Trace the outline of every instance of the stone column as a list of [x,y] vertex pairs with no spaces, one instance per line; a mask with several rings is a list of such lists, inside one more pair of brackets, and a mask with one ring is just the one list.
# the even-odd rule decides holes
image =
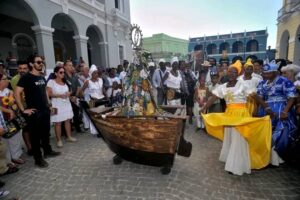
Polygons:
[[74,41],[75,39],[76,51],[77,59],[79,60],[80,57],[82,57],[86,64],[89,66],[88,59],[88,57],[87,42],[89,38],[85,36],[79,35],[75,35],[77,36],[73,36]]
[[101,63],[102,66],[103,64],[103,67],[108,68],[109,68],[108,57],[108,47],[107,49],[108,43],[106,42],[99,42],[100,49],[101,55],[101,59],[102,59],[100,63]]
[[35,33],[37,45],[38,55],[44,56],[45,58],[46,65],[46,69],[49,70],[53,69],[55,66],[54,48],[53,43],[53,37],[52,32],[53,34],[54,30],[53,28],[39,25],[35,25],[37,26],[32,26],[31,28]]

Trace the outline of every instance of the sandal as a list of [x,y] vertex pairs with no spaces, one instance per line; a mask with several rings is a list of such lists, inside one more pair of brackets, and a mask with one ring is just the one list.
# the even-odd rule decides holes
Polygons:
[[18,159],[12,159],[12,162],[16,164],[24,164],[25,162],[26,161],[20,158]]
[[9,193],[9,191],[0,191],[0,198],[7,196]]
[[6,172],[2,174],[3,175],[1,176],[6,175],[18,172],[20,170],[16,167],[9,167],[7,171]]

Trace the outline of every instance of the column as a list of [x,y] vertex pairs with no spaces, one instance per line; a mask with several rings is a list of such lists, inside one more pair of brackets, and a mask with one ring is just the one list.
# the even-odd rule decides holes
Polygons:
[[100,62],[102,67],[109,68],[108,59],[108,54],[107,47],[108,43],[106,42],[99,42],[101,57],[100,56],[101,60]]
[[52,32],[53,34],[54,30],[53,28],[39,25],[35,25],[37,26],[32,26],[31,28],[35,33],[37,45],[38,55],[44,56],[45,58],[46,65],[46,69],[52,71],[52,70],[55,66],[54,48],[53,43],[53,37]]
[[76,51],[77,59],[79,60],[80,57],[82,57],[86,64],[89,65],[88,61],[88,57],[87,42],[89,38],[85,36],[79,35],[75,35],[77,36],[73,36],[74,41],[75,39]]

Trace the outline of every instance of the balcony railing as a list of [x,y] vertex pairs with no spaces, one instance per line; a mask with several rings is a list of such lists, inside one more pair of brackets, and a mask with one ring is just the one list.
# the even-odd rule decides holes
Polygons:
[[285,4],[278,12],[278,20],[280,20],[286,17],[287,16],[288,16],[292,13],[298,9],[300,9],[300,1],[298,0],[293,0],[295,1]]

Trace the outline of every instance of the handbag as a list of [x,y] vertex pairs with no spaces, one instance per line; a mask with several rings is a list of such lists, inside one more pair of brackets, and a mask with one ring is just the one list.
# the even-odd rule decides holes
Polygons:
[[24,117],[20,115],[15,115],[17,116],[13,119],[6,122],[7,131],[2,135],[2,137],[7,139],[13,137],[15,135],[22,129],[26,126],[27,126],[27,125],[26,121]]

